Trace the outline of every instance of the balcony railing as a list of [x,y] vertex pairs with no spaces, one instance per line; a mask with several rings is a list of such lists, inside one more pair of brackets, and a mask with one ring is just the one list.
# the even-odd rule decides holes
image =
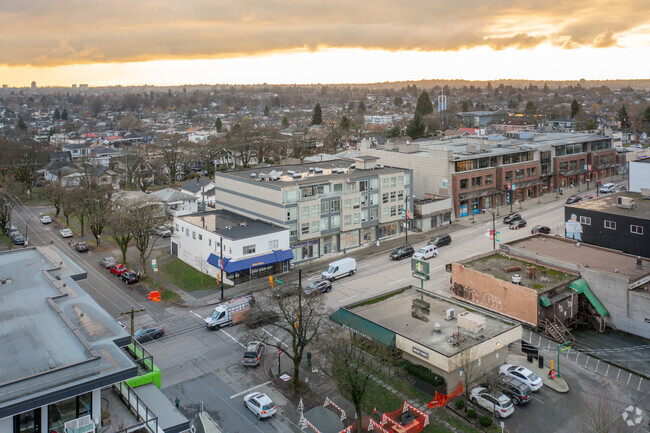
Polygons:
[[113,385],[115,389],[119,394],[123,401],[127,404],[129,408],[142,423],[123,429],[116,433],[125,432],[131,432],[142,428],[146,428],[152,433],[158,433],[158,418],[139,398],[130,386],[124,382],[120,382],[120,383]]

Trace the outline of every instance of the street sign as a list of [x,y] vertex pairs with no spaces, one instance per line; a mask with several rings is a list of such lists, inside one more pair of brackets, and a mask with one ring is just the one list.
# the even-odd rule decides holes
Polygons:
[[157,264],[156,259],[152,259],[152,268],[155,272],[157,269]]
[[512,191],[515,191],[516,189],[516,185],[513,183],[511,187]]
[[427,274],[421,274],[416,272],[412,272],[412,276],[415,278],[420,279],[424,281],[428,281],[430,280],[430,276]]
[[425,261],[417,260],[419,259],[412,258],[411,261],[411,267],[412,271],[417,273],[429,275],[429,263]]
[[501,232],[497,231],[495,233],[496,240],[495,238],[496,242],[500,242],[500,233]]
[[277,353],[279,357],[282,353],[282,349],[278,349],[277,352]]

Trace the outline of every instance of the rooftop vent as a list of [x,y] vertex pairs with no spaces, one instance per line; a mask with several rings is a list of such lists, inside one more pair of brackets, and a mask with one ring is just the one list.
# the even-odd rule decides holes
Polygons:
[[250,176],[252,178],[256,178],[256,173],[251,173]]
[[624,209],[633,209],[635,206],[635,201],[630,197],[629,197],[622,196],[617,198],[618,207]]
[[292,178],[297,179],[303,178],[302,177],[302,173],[294,173],[293,175],[292,173]]
[[323,173],[323,169],[318,167],[314,169],[314,172],[317,173]]
[[296,173],[294,170],[287,170],[287,174],[292,175]]

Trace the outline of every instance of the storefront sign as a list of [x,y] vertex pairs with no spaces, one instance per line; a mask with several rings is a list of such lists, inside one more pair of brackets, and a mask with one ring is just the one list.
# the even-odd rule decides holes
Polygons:
[[428,352],[423,351],[418,348],[413,346],[412,349],[413,353],[414,353],[424,358],[427,358],[428,360]]
[[319,240],[317,238],[316,240],[306,241],[307,242],[298,243],[291,245],[291,247],[292,249],[297,248],[307,247],[313,245],[317,245],[319,244]]

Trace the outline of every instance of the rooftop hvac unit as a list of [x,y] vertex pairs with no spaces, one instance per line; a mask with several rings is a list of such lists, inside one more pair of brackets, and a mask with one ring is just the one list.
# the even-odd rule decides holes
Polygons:
[[468,312],[464,312],[458,315],[458,326],[469,331],[474,333],[478,333],[484,331],[486,327],[486,321],[485,317],[479,315],[474,313]]
[[446,310],[445,311],[445,320],[453,320],[455,317],[455,309],[451,308]]
[[287,170],[287,174],[292,175],[296,173],[294,170]]
[[321,168],[315,168],[314,171],[316,173],[323,173],[323,169]]
[[466,147],[466,151],[471,154],[479,152],[478,151],[478,146],[475,144],[468,144]]
[[624,209],[633,209],[635,206],[635,202],[631,197],[627,197],[623,196],[622,197],[618,197],[618,207]]
[[302,174],[300,173],[294,173],[292,176],[292,178],[297,179],[301,178],[302,176]]
[[256,178],[256,173],[251,173],[250,176],[252,178]]

